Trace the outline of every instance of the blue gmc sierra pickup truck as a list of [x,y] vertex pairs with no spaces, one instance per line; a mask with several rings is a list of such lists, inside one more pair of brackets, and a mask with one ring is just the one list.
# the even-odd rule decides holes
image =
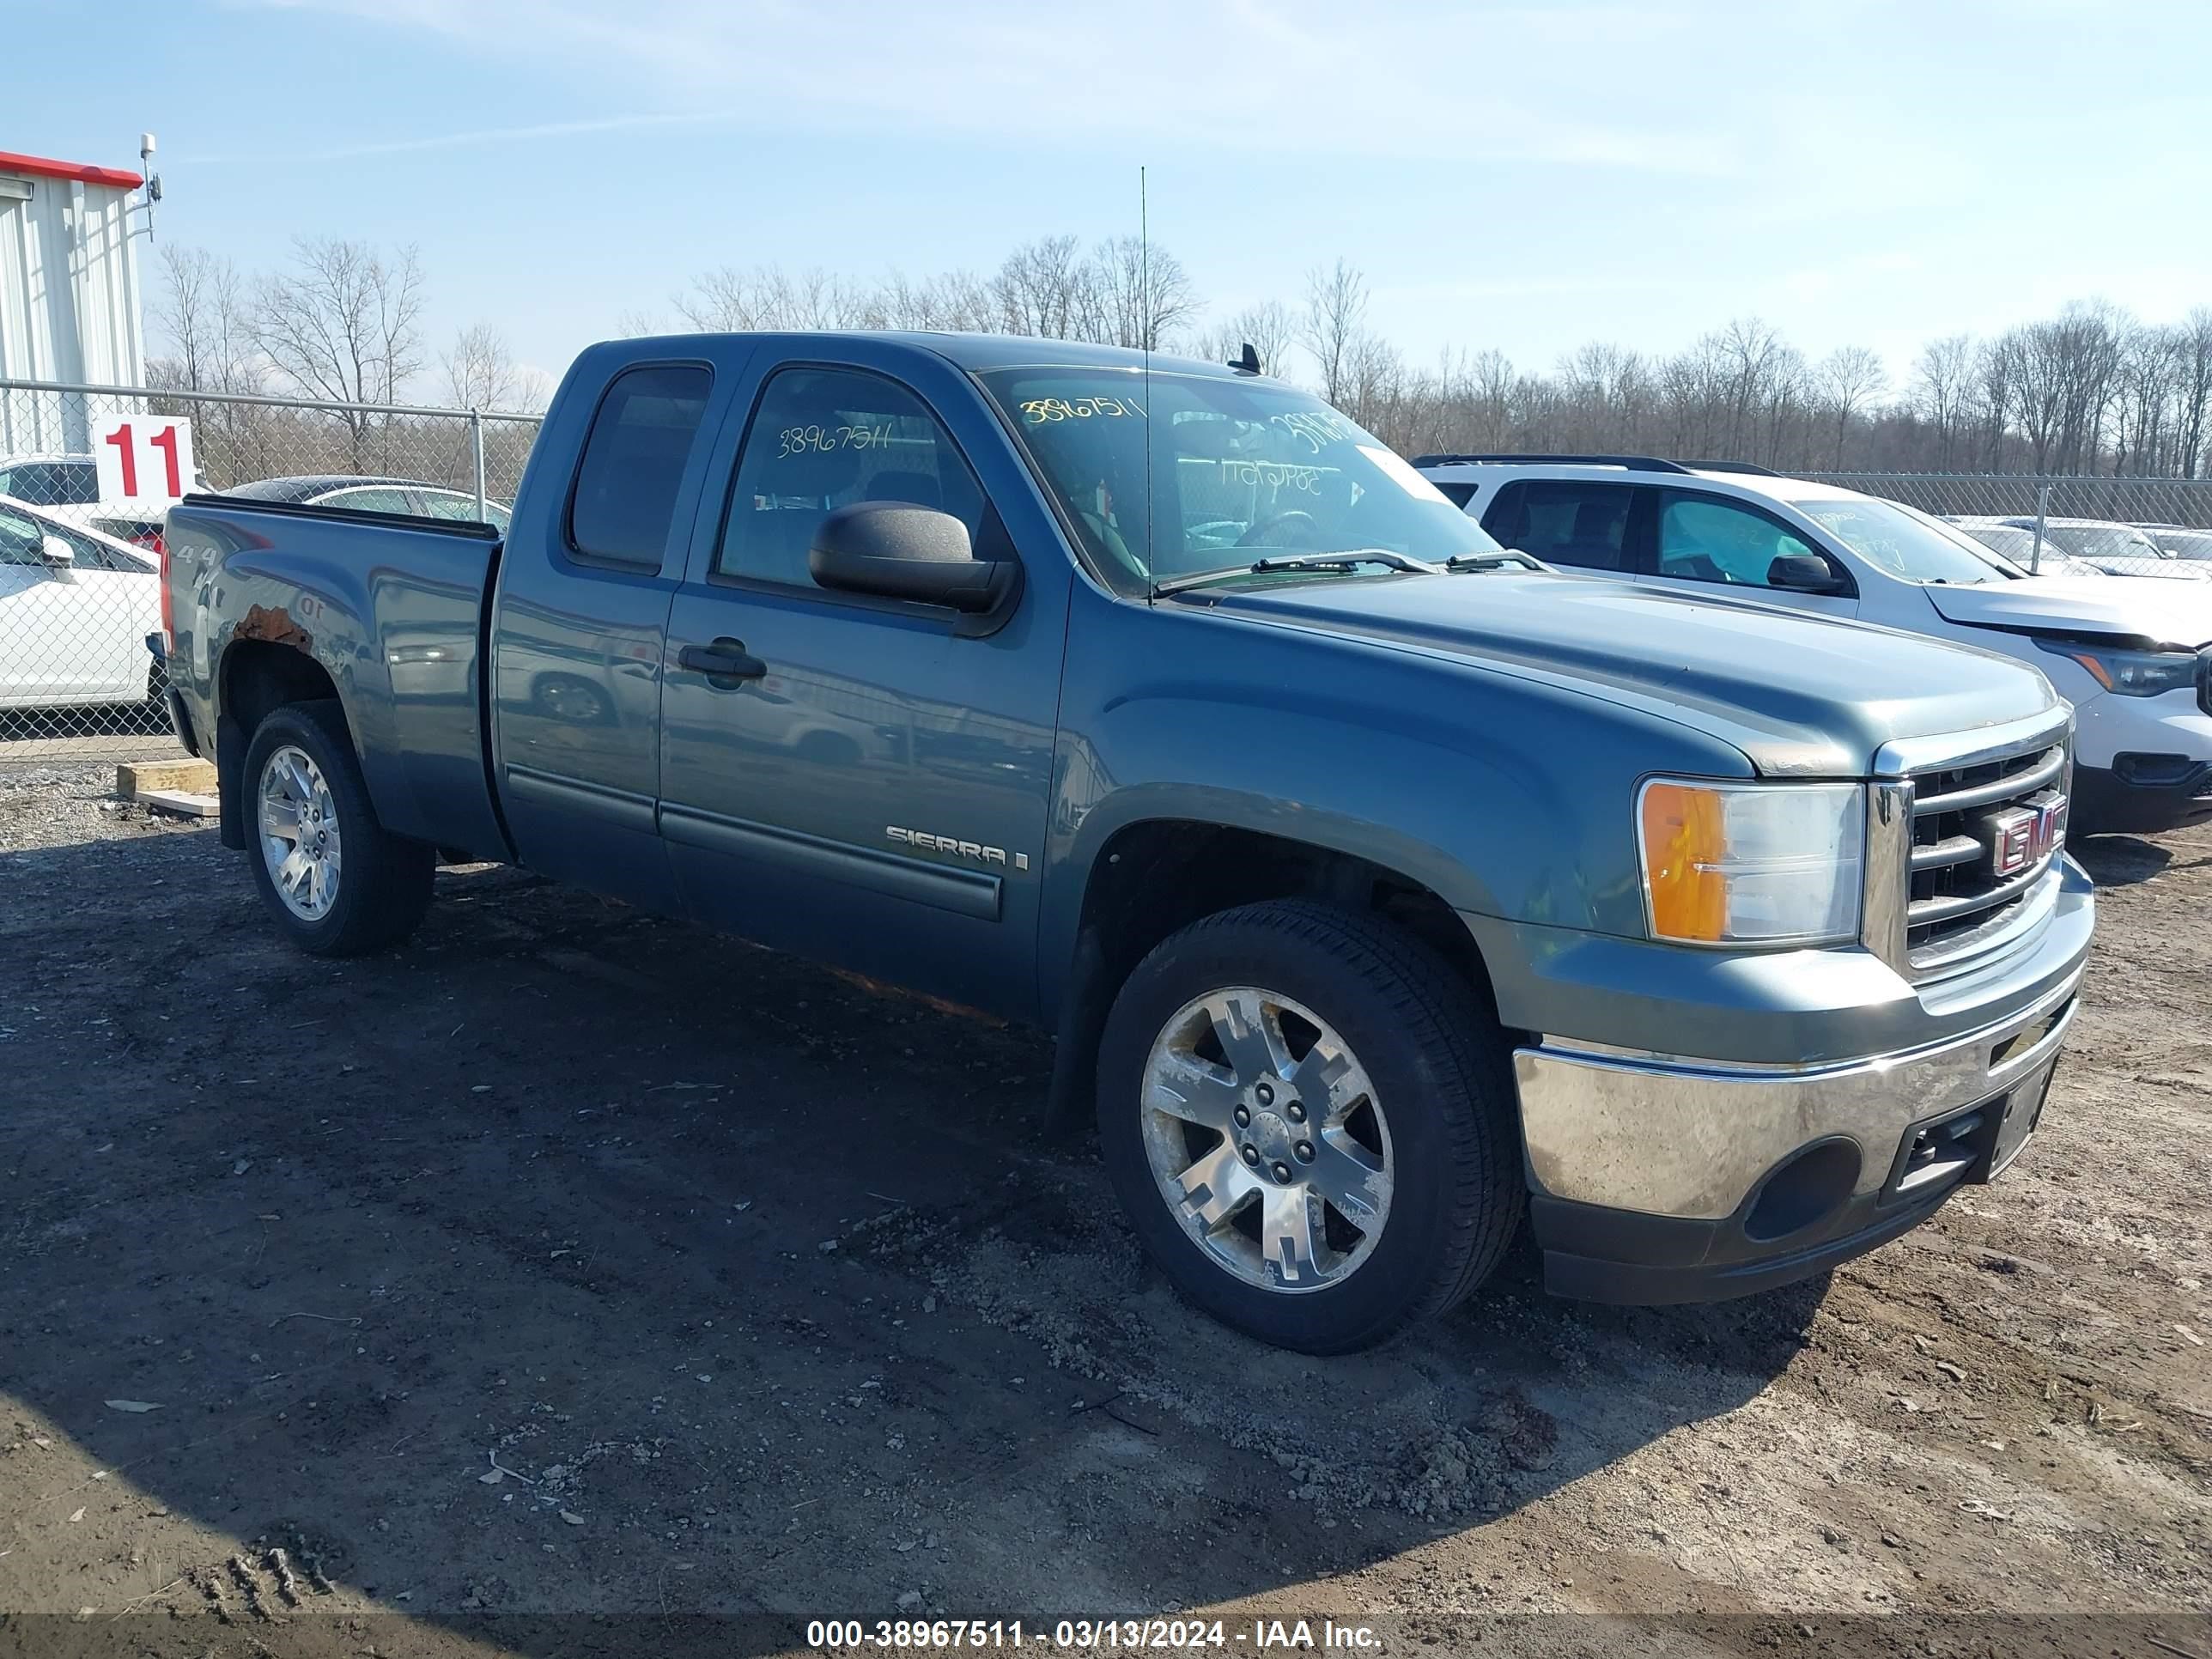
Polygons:
[[344,955],[400,941],[424,914],[438,858],[499,860],[1054,1031],[1052,1111],[1094,1109],[1111,1179],[1147,1249],[1194,1303],[1267,1340],[1318,1353],[1363,1347],[1449,1308],[1482,1282],[1526,1219],[1559,1292],[1631,1303],[1729,1297],[1814,1273],[1891,1238],[2012,1159],[2040,1114],[2091,939],[2091,884],[2063,850],[2070,714],[2032,665],[1885,630],[1556,573],[1502,549],[1386,447],[1323,402],[1250,370],[1059,343],[952,335],[726,334],[620,341],[588,349],[565,377],[520,485],[510,530],[202,495],[171,512],[164,586],[173,720],[221,775],[222,822],[278,926],[307,951]]

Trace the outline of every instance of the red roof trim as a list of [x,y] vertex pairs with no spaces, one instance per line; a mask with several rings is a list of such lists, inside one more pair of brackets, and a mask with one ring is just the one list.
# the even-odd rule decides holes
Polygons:
[[71,162],[0,150],[0,173],[16,173],[129,190],[139,188],[144,181],[137,173],[85,164]]

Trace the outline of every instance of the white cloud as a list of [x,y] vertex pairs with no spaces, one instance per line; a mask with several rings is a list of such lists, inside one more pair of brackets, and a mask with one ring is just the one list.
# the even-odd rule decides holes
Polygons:
[[[290,163],[319,164],[379,156],[521,143],[660,128],[708,125],[728,121],[724,115],[648,112],[595,118],[473,129],[387,140],[368,140],[312,150],[288,150],[283,159]],[[265,167],[271,159],[265,152],[195,155],[185,158],[195,166],[247,162]]]
[[[623,107],[656,95],[686,110],[717,109],[732,124],[809,132],[917,130],[980,137],[1042,151],[1134,152],[1179,143],[1243,152],[1368,156],[1447,167],[1476,161],[1553,163],[1647,173],[1726,175],[1740,167],[1735,150],[1693,113],[1669,107],[1654,119],[1613,112],[1634,108],[1635,46],[1668,27],[1664,13],[1605,7],[1564,19],[1555,8],[1421,5],[1389,10],[1240,0],[1128,0],[1119,5],[939,5],[856,11],[764,0],[738,5],[677,0],[657,6],[613,0],[483,0],[461,7],[430,0],[258,0],[258,3],[428,33],[504,63],[534,59]],[[460,132],[422,146],[483,137]]]

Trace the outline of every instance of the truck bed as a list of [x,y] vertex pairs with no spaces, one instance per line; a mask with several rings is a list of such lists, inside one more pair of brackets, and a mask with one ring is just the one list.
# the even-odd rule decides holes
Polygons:
[[212,495],[192,495],[170,511],[167,531],[176,645],[171,673],[186,676],[221,714],[224,709],[223,663],[233,647],[260,639],[307,653],[328,672],[343,704],[379,816],[393,832],[488,857],[504,856],[505,842],[488,783],[482,673],[486,604],[502,544],[489,525]]

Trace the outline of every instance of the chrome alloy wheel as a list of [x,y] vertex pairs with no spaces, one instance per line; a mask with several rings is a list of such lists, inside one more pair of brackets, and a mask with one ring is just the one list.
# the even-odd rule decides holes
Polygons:
[[1231,987],[1194,999],[1172,1016],[1152,1044],[1144,1073],[1141,1105],[1146,1147],[1159,1192],[1189,1237],[1221,1267],[1243,1282],[1272,1291],[1299,1294],[1341,1283],[1365,1263],[1388,1221],[1394,1174],[1389,1129],[1366,1073],[1338,1034],[1309,1008],[1258,987]]
[[273,751],[264,767],[258,784],[258,824],[263,860],[276,893],[289,911],[305,921],[317,921],[327,915],[338,893],[341,866],[341,841],[335,805],[327,781],[312,757],[297,746],[285,745]]

